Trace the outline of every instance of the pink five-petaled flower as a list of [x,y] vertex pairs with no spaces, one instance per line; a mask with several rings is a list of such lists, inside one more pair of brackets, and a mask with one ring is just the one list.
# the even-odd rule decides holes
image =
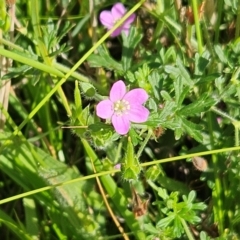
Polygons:
[[[117,3],[115,4],[114,4],[111,10],[112,11],[109,11],[105,10],[100,13],[100,20],[103,25],[109,30],[113,28],[114,24],[118,21],[124,16],[127,11],[123,4],[121,3]],[[111,34],[112,37],[115,37],[121,34],[122,31],[126,33],[126,35],[128,35],[131,24],[134,20],[135,18],[135,14],[132,14],[126,21]]]
[[126,86],[122,80],[120,80],[114,83],[110,91],[109,99],[104,100],[98,103],[96,110],[96,114],[101,118],[106,119],[110,119],[117,133],[123,135],[129,132],[131,122],[137,123],[141,123],[145,122],[148,118],[149,114],[149,110],[142,105],[142,104],[146,102],[148,98],[148,95],[144,89],[140,88],[133,89],[128,92],[126,90]]

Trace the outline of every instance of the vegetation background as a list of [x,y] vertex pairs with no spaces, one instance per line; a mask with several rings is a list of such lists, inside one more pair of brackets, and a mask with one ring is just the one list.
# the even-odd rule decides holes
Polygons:
[[[121,1],[129,11],[128,16],[135,12],[136,17],[129,34],[111,38],[99,21],[99,13],[104,10],[109,10],[117,1],[89,0],[60,0],[54,1],[0,0],[0,61],[1,67],[0,110],[0,235],[1,239],[146,239],[240,239],[240,187],[239,140],[240,86],[239,82],[240,30],[240,0],[191,0]],[[147,122],[141,125],[133,124],[127,136],[119,136],[110,124],[100,120],[95,113],[95,105],[108,94],[112,84],[121,78],[130,89],[140,87],[146,90],[150,96],[146,105],[151,114]],[[125,20],[127,16],[115,24],[115,29]]]

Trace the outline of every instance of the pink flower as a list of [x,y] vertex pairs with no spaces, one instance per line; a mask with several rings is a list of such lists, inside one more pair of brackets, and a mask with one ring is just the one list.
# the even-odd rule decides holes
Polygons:
[[[121,3],[118,3],[114,4],[111,10],[112,11],[109,11],[105,10],[100,13],[100,20],[103,25],[109,30],[113,28],[114,24],[124,16],[127,11],[123,4]],[[128,35],[131,24],[134,20],[136,16],[134,15],[136,14],[132,14],[124,23],[111,34],[112,37],[115,37],[121,34],[122,31],[124,31],[126,35]]]
[[140,88],[134,89],[126,93],[126,87],[123,81],[120,80],[114,83],[110,91],[109,99],[104,100],[98,103],[96,110],[96,114],[101,118],[106,119],[110,119],[117,133],[123,135],[129,132],[131,122],[140,123],[145,122],[148,118],[149,114],[149,110],[141,105],[146,102],[148,98],[148,95],[145,90]]
[[117,163],[114,167],[114,169],[120,170],[121,168],[121,163]]

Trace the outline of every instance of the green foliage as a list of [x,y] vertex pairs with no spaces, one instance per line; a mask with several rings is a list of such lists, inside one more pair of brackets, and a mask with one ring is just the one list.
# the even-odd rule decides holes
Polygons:
[[[103,36],[105,30],[98,19],[100,12],[111,8],[116,1],[50,1],[22,0],[12,6],[9,1],[0,1],[0,62],[1,66],[0,89],[0,183],[1,193],[0,230],[2,239],[128,239],[158,239],[239,239],[240,218],[239,203],[240,166],[238,152],[239,148],[240,78],[240,22],[239,1],[221,0],[211,6],[211,1],[191,0],[191,6],[184,0],[181,7],[174,0],[121,2],[137,16],[127,36],[123,31],[117,38]],[[101,100],[108,99],[112,84],[120,79],[124,81],[128,90],[142,88],[148,93],[148,99],[144,105],[151,112],[146,122],[140,123],[132,122],[128,133],[124,136],[117,133],[110,119],[104,120],[96,115],[96,106]],[[191,161],[184,160],[204,156],[207,170],[196,169]],[[10,25],[15,7],[15,31],[9,33]],[[130,192],[136,192],[132,200]]]
[[10,18],[7,13],[6,9],[6,5],[5,1],[1,1],[0,6],[0,29],[4,31],[5,32],[9,30],[10,28]]
[[126,154],[124,158],[124,163],[122,164],[123,172],[123,179],[126,180],[130,181],[133,180],[137,180],[138,178],[138,176],[141,170],[141,168],[139,164],[138,160],[135,155],[134,150],[134,148],[130,138],[128,140]]
[[[158,188],[158,196],[163,199],[160,201],[156,201],[153,205],[158,205],[165,217],[158,221],[156,225],[156,230],[154,231],[159,231],[155,237],[165,235],[165,237],[178,238],[184,233],[185,227],[184,222],[192,224],[200,223],[201,219],[196,216],[196,211],[200,210],[204,210],[207,206],[203,203],[193,203],[196,196],[195,192],[191,191],[188,196],[183,195],[183,201],[179,202],[178,196],[178,192],[172,192],[169,196],[166,190],[162,188]],[[165,231],[161,232],[162,229],[165,229]],[[169,236],[169,231],[171,233]]]

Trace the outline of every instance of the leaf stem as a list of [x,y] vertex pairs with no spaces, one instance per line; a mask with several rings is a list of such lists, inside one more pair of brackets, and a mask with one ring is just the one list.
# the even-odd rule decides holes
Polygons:
[[142,0],[139,2],[118,21],[116,23],[113,28],[106,33],[92,48],[88,51],[83,56],[70,70],[60,81],[56,83],[56,84],[51,90],[29,114],[27,118],[19,125],[18,130],[17,130],[13,132],[13,136],[17,135],[20,130],[26,125],[39,110],[61,86],[62,84],[66,82],[67,79],[71,76],[73,72],[77,70],[80,65],[100,46],[122,23],[132,14],[143,4],[144,0]]
[[238,1],[237,12],[236,26],[235,35],[235,39],[237,39],[239,37],[240,33],[240,1]]
[[[215,182],[215,186],[212,192],[214,204],[213,209],[214,207],[214,212],[215,222],[219,222],[218,223],[220,234],[223,233],[224,219],[223,204],[222,199],[223,191],[222,186],[221,179],[219,175],[218,159],[216,154],[213,154],[212,157],[212,161],[213,165]],[[210,140],[211,148],[214,148],[214,138],[212,122],[212,117],[213,117],[211,112],[209,112],[207,113],[208,125],[208,130],[210,134]]]
[[202,33],[200,26],[199,15],[197,0],[192,0],[191,3],[192,1],[192,6],[194,18],[196,33],[198,45],[198,53],[201,55],[203,51]]
[[182,225],[189,240],[195,240],[191,232],[190,231],[188,226],[186,222],[183,218],[180,218],[181,220]]
[[138,151],[137,156],[136,154],[137,159],[139,159],[141,155],[149,140],[152,134],[152,129],[151,131],[149,128],[148,133],[146,137],[142,143]]
[[237,121],[237,120],[226,113],[220,110],[215,107],[211,107],[211,110],[221,116],[225,118],[229,119],[234,126],[235,130],[235,146],[239,146],[239,133],[240,125],[240,121]]
[[[45,187],[33,190],[7,198],[0,200],[0,205],[11,201],[15,200],[41,192],[49,190],[56,187],[70,184],[75,182],[88,180],[89,179],[95,178],[98,176],[102,176],[116,173],[121,171],[118,169],[113,169],[111,170],[102,172],[82,177],[76,178],[71,180]],[[197,156],[203,156],[213,154],[221,153],[225,152],[238,151],[240,150],[240,145],[236,147],[224,148],[201,152],[194,153],[181,156],[174,157],[162,159],[144,163],[141,163],[140,166],[143,167],[169,162],[186,159],[187,158],[191,158]]]
[[218,0],[217,5],[217,11],[216,11],[218,15],[216,24],[215,25],[215,35],[214,44],[217,44],[219,40],[220,26],[222,18],[222,12],[224,4],[224,0]]
[[226,113],[215,107],[211,107],[211,110],[221,116],[230,120],[232,123],[237,122],[237,120]]

